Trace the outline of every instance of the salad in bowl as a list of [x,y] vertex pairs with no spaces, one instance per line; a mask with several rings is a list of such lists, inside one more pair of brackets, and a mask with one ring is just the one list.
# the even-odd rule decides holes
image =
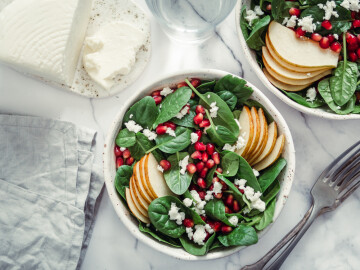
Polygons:
[[294,170],[294,151],[291,136],[283,119],[263,94],[241,78],[222,72],[211,71],[203,73],[191,73],[174,76],[161,81],[147,88],[145,92],[120,113],[108,138],[105,150],[105,180],[112,201],[120,217],[136,236],[162,251],[175,256],[188,259],[197,256],[215,258],[234,252],[239,248],[257,243],[259,234],[277,217],[288,195],[292,182]]
[[360,85],[358,60],[360,56],[360,5],[358,1],[341,0],[337,1],[329,0],[307,0],[291,1],[281,0],[267,1],[249,0],[242,4],[240,0],[237,9],[237,26],[240,39],[246,54],[260,78],[278,97],[299,110],[319,116],[335,119],[343,119],[360,118]]

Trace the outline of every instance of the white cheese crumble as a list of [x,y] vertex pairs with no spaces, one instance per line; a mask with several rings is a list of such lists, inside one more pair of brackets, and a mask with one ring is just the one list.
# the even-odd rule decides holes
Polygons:
[[145,129],[144,128],[143,133],[151,142],[151,140],[155,140],[157,136],[158,135],[154,132],[149,130],[149,129]]
[[333,34],[334,37],[337,41],[339,38],[338,34]]
[[234,145],[226,144],[223,146],[223,150],[231,151],[234,152],[235,150],[243,148],[246,144],[245,143],[245,138],[244,140],[243,136],[239,136],[237,141]]
[[166,97],[168,95],[174,92],[173,91],[171,88],[167,87],[166,87],[162,89],[160,93],[161,95]]
[[209,224],[207,224],[205,225],[205,229],[209,234],[213,234],[214,232],[214,231]]
[[181,119],[189,112],[189,108],[188,106],[184,106],[176,116],[176,118]]
[[308,89],[306,93],[307,101],[312,102],[314,101],[317,95],[317,93],[315,87],[312,87]]
[[195,205],[196,206],[192,208],[197,214],[201,215],[205,215],[205,211],[204,208],[206,204],[206,201],[202,201],[197,191],[195,190],[190,191],[190,193],[195,201],[196,201]]
[[217,113],[219,108],[216,106],[216,102],[212,102],[210,105],[210,117],[215,118],[217,117]]
[[206,234],[205,226],[203,225],[195,225],[195,231],[193,235],[193,240],[196,244],[200,245],[204,245],[204,241],[206,237],[207,233]]
[[223,187],[221,183],[219,182],[215,182],[213,186],[213,192],[215,195],[221,193],[222,191],[222,187]]
[[186,168],[188,164],[189,160],[189,155],[187,155],[187,156],[183,158],[183,159],[179,161],[179,166],[181,169],[180,168],[180,172],[183,176],[186,172]]
[[239,221],[237,216],[231,216],[228,220],[232,225],[236,226],[238,224],[238,220]]
[[157,168],[159,171],[163,173],[164,171],[163,167],[159,165],[158,164]]
[[126,147],[120,147],[120,151],[122,151],[122,152],[126,150]]
[[254,8],[254,12],[258,15],[260,16],[264,14],[265,13],[261,10],[260,6],[255,6]]
[[[265,211],[265,206],[266,208],[265,202],[263,202],[260,198],[262,194],[259,191],[255,192],[253,188],[249,186],[245,186],[247,180],[243,179],[235,179],[234,184],[240,188],[238,189],[240,189],[244,190],[244,194],[246,197],[251,203],[251,208],[256,209],[262,212]],[[244,213],[245,213],[250,211],[251,209],[246,210],[245,208]]]
[[360,4],[358,0],[344,0],[340,5],[346,9],[347,9],[351,11],[359,12],[360,8]]
[[193,132],[192,134],[191,132],[191,139],[190,137],[191,143],[191,144],[195,144],[199,139],[199,138],[198,134]]
[[256,177],[257,177],[261,174],[255,169],[252,169],[255,176]]
[[213,195],[212,194],[214,193],[210,190],[209,189],[206,193],[205,198],[206,201],[212,200],[213,199]]
[[134,114],[130,114],[129,119],[132,119],[133,115]]
[[256,13],[256,12],[252,10],[248,10],[247,9],[245,18],[248,22],[250,27],[251,25],[252,27],[252,23],[254,20],[259,18]]
[[176,205],[176,203],[172,202],[171,205],[170,209],[168,213],[170,221],[171,220],[175,220],[177,225],[182,225],[182,222],[185,218],[185,213],[183,212],[179,212],[180,208],[179,209]]
[[183,201],[184,205],[187,207],[191,207],[193,203],[193,200],[189,198],[185,198]]
[[210,94],[208,94],[207,96],[208,100],[210,98]]
[[316,29],[316,25],[313,23],[313,19],[310,15],[308,16],[307,16],[298,20],[298,26],[301,26],[304,31],[312,33]]
[[244,189],[245,187],[245,183],[246,185],[247,180],[243,179],[235,179],[234,184],[238,186],[240,189]]
[[136,133],[142,130],[143,129],[140,125],[136,124],[136,122],[132,120],[131,120],[126,123],[125,124],[126,128],[130,131],[132,131]]
[[194,233],[193,232],[193,228],[191,227],[186,227],[185,229],[188,237],[191,241],[193,238]]
[[169,127],[166,129],[166,133],[170,135],[171,136],[176,137],[176,134],[174,130]]
[[327,1],[324,6],[324,4],[321,3],[317,6],[325,11],[325,16],[322,18],[325,20],[330,20],[331,16],[333,16],[337,18],[340,16],[338,14],[335,10],[334,12],[334,7],[335,9],[336,5],[335,1]]
[[294,14],[293,16],[284,18],[283,22],[281,23],[284,25],[286,25],[286,27],[292,28],[296,26],[297,20],[298,19]]
[[201,199],[197,191],[195,190],[191,190],[190,193],[193,198],[196,202],[201,202]]

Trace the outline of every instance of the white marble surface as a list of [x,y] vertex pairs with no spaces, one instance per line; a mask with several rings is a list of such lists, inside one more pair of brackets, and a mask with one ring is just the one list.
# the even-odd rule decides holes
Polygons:
[[[97,145],[98,145],[96,162],[101,163],[101,154],[104,137],[112,119],[124,101],[135,92],[159,77],[171,72],[189,68],[212,68],[221,69],[242,76],[260,88],[279,109],[291,129],[296,149],[297,166],[295,179],[291,193],[282,213],[272,228],[257,244],[231,256],[219,260],[190,262],[177,260],[154,250],[138,241],[129,234],[115,213],[106,192],[102,200],[93,235],[82,269],[204,269],[208,270],[223,269],[232,270],[253,262],[263,255],[302,218],[310,204],[309,190],[324,167],[346,148],[359,139],[360,125],[359,121],[331,121],[305,115],[287,106],[266,90],[251,70],[241,51],[235,28],[235,15],[233,11],[228,18],[220,25],[215,36],[200,46],[185,46],[173,43],[165,36],[151,16],[153,51],[150,63],[139,80],[123,92],[113,97],[104,99],[89,99],[49,87],[35,80],[28,78],[0,65],[0,113],[24,114],[48,117],[69,121],[98,130]],[[315,222],[284,264],[282,269],[360,269],[360,214],[360,189],[334,212],[325,214]],[[149,13],[144,1],[138,0],[139,4]]]

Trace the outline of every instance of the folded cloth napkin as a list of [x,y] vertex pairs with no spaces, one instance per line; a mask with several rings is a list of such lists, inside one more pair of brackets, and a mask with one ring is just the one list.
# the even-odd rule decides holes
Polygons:
[[95,132],[88,129],[78,127],[71,123],[35,117],[7,115],[0,115],[0,265],[0,269],[79,269],[85,254],[91,236],[98,205],[102,194],[103,182],[100,169],[93,165],[95,145]]

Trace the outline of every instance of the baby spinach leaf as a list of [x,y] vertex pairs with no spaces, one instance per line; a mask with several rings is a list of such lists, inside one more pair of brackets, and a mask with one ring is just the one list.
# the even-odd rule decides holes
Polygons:
[[[268,123],[269,124],[274,121],[273,117],[271,115],[263,105],[257,101],[249,99],[250,100],[245,101],[244,104],[245,105],[249,107],[253,107],[253,106],[257,108],[257,109],[262,108],[263,110]],[[240,114],[238,115],[240,116]],[[235,119],[238,119],[239,117],[238,118]]]
[[218,239],[216,239],[211,246],[209,250],[209,251],[219,248],[224,247]]
[[168,134],[161,135],[157,136],[156,141],[156,146],[152,148],[149,152],[154,150],[155,149],[159,149],[163,152],[171,154],[175,153],[184,149],[190,145],[191,130],[183,127],[177,127],[175,131],[176,137],[174,137]]
[[186,105],[190,98],[192,93],[191,89],[187,87],[181,87],[174,92],[170,94],[163,100],[160,112],[155,121],[153,124],[153,128],[157,128],[155,127],[159,125],[157,124],[163,123],[171,119],[177,115],[182,108]]
[[262,200],[268,205],[269,202],[276,197],[276,196],[280,190],[280,184],[278,180],[275,180],[269,187],[266,191],[262,196]]
[[322,106],[326,104],[324,100],[319,98],[318,95],[314,101],[308,101],[306,97],[303,96],[296,93],[284,91],[285,90],[281,90],[283,93],[296,102],[306,107],[311,108],[317,108]]
[[184,249],[189,253],[196,256],[201,256],[207,254],[210,248],[216,237],[216,232],[209,237],[209,238],[205,243],[205,244],[201,246],[197,244],[190,240],[189,239],[188,237],[184,235],[180,237],[180,241]]
[[130,108],[126,113],[123,119],[123,123],[125,123],[131,120],[135,121],[136,123],[140,125],[144,128],[151,128],[157,117],[158,117],[159,111],[153,98],[149,96],[143,98],[137,102],[132,106]]
[[212,80],[214,81],[203,82],[200,86],[199,85],[196,89],[201,93],[212,92],[214,87],[216,83],[216,80]]
[[181,126],[191,128],[196,128],[196,124],[195,126],[193,119],[195,117],[196,113],[193,111],[189,111],[189,114],[187,114],[183,117],[180,119],[179,119],[175,117],[171,119],[172,122],[179,126]]
[[149,141],[147,137],[143,134],[140,132],[139,131],[136,135],[136,143],[133,145],[129,147],[130,152],[132,156],[135,160],[139,160],[144,156],[147,151],[155,146],[155,145],[153,142]]
[[236,175],[236,178],[239,179],[243,179],[247,180],[246,185],[251,187],[253,188],[255,192],[260,191],[261,191],[261,189],[257,179],[255,176],[251,166],[249,165],[245,159],[240,156],[239,157],[239,169]]
[[265,44],[263,34],[264,32],[267,28],[271,20],[269,15],[267,15],[259,20],[254,26],[254,27],[249,36],[246,40],[247,43],[250,48],[256,50],[261,50],[262,46],[266,45]]
[[136,142],[136,137],[134,132],[130,131],[126,128],[121,130],[120,131],[117,136],[116,140],[116,144],[120,147],[128,147],[133,146]]
[[335,70],[334,76],[330,77],[330,86],[331,94],[335,103],[339,106],[342,106],[348,102],[353,96],[355,92],[358,74],[357,64],[353,62],[341,61],[338,66]]
[[352,113],[357,114],[359,114],[360,112],[360,106],[358,105],[356,106],[355,106],[353,111],[352,112]]
[[212,142],[213,142],[217,145],[222,147],[223,145],[227,143],[232,145],[233,144],[237,141],[237,137],[227,128],[221,125],[215,126],[212,124],[206,131]]
[[233,183],[222,175],[218,174],[218,177],[226,183],[228,187],[232,192],[232,194],[237,201],[242,205],[244,205],[244,202],[250,209],[250,203],[246,198]]
[[130,179],[133,173],[133,168],[130,166],[127,165],[123,165],[119,167],[116,173],[115,180],[115,187],[117,191],[123,198],[126,202],[125,188],[130,186],[129,185]]
[[272,166],[264,170],[260,176],[259,175],[258,181],[261,188],[261,193],[265,192],[268,187],[272,184],[286,165],[287,163],[285,159],[283,158],[279,158]]
[[237,98],[234,94],[229,91],[221,91],[217,93],[221,99],[223,99],[229,107],[231,111],[234,110],[235,107],[237,103]]
[[238,171],[239,168],[240,156],[233,152],[229,151],[224,151],[220,154],[222,155],[221,163],[221,167],[223,170],[222,176],[223,175],[228,177],[235,176]]
[[218,81],[217,82],[214,88],[215,93],[216,92],[224,91],[226,90],[232,92],[238,99],[238,103],[241,104],[247,100],[251,95],[253,93],[253,89],[247,86],[246,85],[246,81],[242,79],[233,76],[229,74],[225,76]]
[[231,224],[226,216],[225,210],[225,206],[223,201],[222,200],[214,199],[212,200],[211,200],[206,204],[204,208],[206,215],[212,219],[214,219],[222,222],[229,226],[234,227],[236,227],[232,224]]
[[217,238],[223,245],[227,247],[230,246],[248,246],[254,244],[258,242],[258,237],[256,232],[254,228],[252,227],[240,224],[237,228],[236,228],[230,233],[226,235],[221,235]]
[[242,6],[240,20],[240,27],[241,29],[245,40],[247,40],[249,35],[248,24],[245,18],[246,16],[246,6],[244,6],[246,5]]
[[234,120],[235,119],[239,119],[241,112],[240,110],[237,110],[233,111]]
[[274,213],[275,211],[276,199],[273,199],[269,204],[263,213],[262,212],[261,218],[258,224],[255,225],[255,228],[260,231],[261,230],[265,229],[273,220]]
[[139,222],[139,230],[144,233],[148,234],[152,237],[160,242],[162,242],[174,247],[181,247],[181,244],[176,241],[176,239],[174,239],[162,234],[162,233],[154,231],[151,227],[147,227],[141,222]]
[[168,157],[168,160],[171,164],[171,169],[165,172],[164,173],[164,177],[168,186],[172,192],[178,195],[180,195],[184,194],[187,190],[191,182],[192,176],[192,174],[189,174],[186,170],[185,174],[181,174],[180,171],[179,161],[185,158],[188,154],[187,152],[177,152],[177,153]]
[[273,19],[279,22],[283,22],[281,21],[284,17],[283,15],[283,11],[285,8],[285,0],[272,0],[271,5],[271,12]]
[[212,183],[212,179],[214,178],[214,174],[216,170],[217,166],[215,166],[209,170],[206,176],[206,179],[205,180],[208,188]]

